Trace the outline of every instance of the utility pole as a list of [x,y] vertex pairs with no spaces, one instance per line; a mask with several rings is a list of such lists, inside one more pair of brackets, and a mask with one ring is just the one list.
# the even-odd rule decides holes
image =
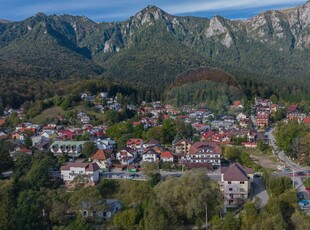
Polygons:
[[293,169],[293,189],[294,187],[294,167]]
[[205,208],[206,214],[206,228],[205,229],[207,230],[208,228],[208,224],[207,217],[208,219],[207,210],[207,204]]

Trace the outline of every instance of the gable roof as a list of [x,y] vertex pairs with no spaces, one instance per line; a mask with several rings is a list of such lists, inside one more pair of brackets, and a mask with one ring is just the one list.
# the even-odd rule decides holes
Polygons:
[[174,157],[172,153],[169,151],[165,151],[159,156],[162,158],[173,158]]
[[189,150],[189,154],[196,154],[201,148],[210,147],[216,155],[217,154],[221,154],[222,152],[221,148],[219,146],[216,142],[195,142],[190,148]]
[[126,144],[127,145],[133,145],[131,144],[140,145],[143,141],[143,140],[138,138],[132,138],[128,140]]
[[234,163],[227,167],[222,167],[221,169],[221,173],[225,175],[223,177],[224,181],[248,181],[248,174],[252,174],[253,172],[253,170],[249,168],[244,167],[239,163]]
[[3,126],[5,124],[5,120],[6,119],[2,118],[0,120],[0,126]]
[[305,119],[304,117],[304,123],[306,124],[310,124],[310,117],[306,117]]
[[61,167],[61,171],[66,171],[70,170],[71,167],[81,168],[85,168],[85,171],[89,171],[93,172],[99,170],[100,168],[97,163],[83,163],[75,162],[71,162],[66,165],[62,166]]
[[92,160],[106,160],[110,158],[109,154],[104,151],[103,149],[99,149],[92,157]]
[[89,163],[86,167],[86,171],[90,171],[93,172],[99,170],[100,168],[97,163]]
[[155,139],[151,139],[151,140],[146,143],[146,144],[151,145],[159,145],[160,144],[159,141],[158,141]]
[[298,111],[298,105],[291,105],[287,107],[286,110],[288,114],[296,111],[297,109]]

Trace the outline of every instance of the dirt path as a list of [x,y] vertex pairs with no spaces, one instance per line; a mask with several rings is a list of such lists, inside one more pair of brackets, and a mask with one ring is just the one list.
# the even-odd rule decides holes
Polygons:
[[262,156],[255,155],[251,155],[250,158],[256,163],[265,168],[277,170],[277,166],[281,163],[280,162],[276,162],[270,159],[270,156],[266,155],[260,155]]

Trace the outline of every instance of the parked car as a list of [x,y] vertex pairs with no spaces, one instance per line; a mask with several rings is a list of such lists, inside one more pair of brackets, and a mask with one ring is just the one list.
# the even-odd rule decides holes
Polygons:
[[304,198],[304,194],[300,192],[298,193],[297,194],[298,199],[303,200]]
[[287,167],[284,167],[282,170],[282,172],[286,173],[290,173],[291,171],[291,169]]

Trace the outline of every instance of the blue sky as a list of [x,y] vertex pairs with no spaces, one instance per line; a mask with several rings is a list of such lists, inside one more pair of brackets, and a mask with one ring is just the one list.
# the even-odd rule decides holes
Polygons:
[[110,21],[124,21],[148,5],[155,5],[159,7],[170,14],[182,16],[186,15],[204,17],[210,18],[215,15],[220,15],[230,19],[245,19],[253,16],[260,12],[271,9],[280,9],[300,5],[306,2],[306,0],[0,0],[0,18],[15,21],[19,21],[31,16],[38,12],[42,12],[46,14],[68,14],[85,16],[97,22]]

